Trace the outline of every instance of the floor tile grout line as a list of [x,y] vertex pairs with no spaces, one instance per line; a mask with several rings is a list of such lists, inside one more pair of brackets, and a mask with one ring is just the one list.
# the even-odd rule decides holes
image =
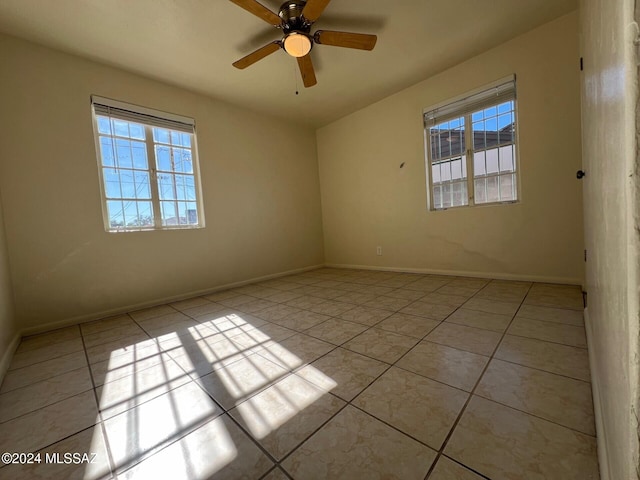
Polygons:
[[577,381],[591,385],[591,381],[578,378],[574,377],[568,375],[547,370],[537,367],[533,367],[525,364],[514,362],[516,361],[509,360],[499,357],[494,356],[491,360],[497,360],[514,365],[527,368],[541,372],[546,373],[573,380]]
[[508,335],[521,338],[525,338],[542,341],[545,342],[557,345],[565,346],[575,348],[582,350],[588,350],[587,347],[582,347],[565,343],[543,339],[537,337],[533,337],[520,334],[508,333],[507,332]]
[[82,343],[88,370],[93,388],[94,399],[97,413],[98,420],[97,424],[99,426],[104,442],[105,447],[107,454],[107,459],[111,476],[116,480],[118,476],[115,467],[115,463],[112,451],[104,423],[104,419],[100,408],[100,404],[93,374],[90,366],[87,348],[84,341],[84,335],[80,327],[81,339]]
[[[88,365],[76,367],[60,373],[55,373],[39,380],[16,387],[6,391],[0,391],[0,400],[2,396],[10,393],[19,391],[19,390],[34,386],[38,384],[60,376],[75,372],[84,368],[85,366],[88,367]],[[79,353],[78,351],[73,353]]]
[[[518,310],[519,310],[524,303],[526,296],[525,296],[517,309],[514,313],[510,321],[502,335],[499,341],[496,345],[490,357],[477,379],[466,401],[450,429],[427,474],[423,479],[426,480],[430,477],[439,459],[443,454],[451,438],[474,395],[475,390],[476,390],[501,344],[505,336],[507,331],[514,320]],[[530,291],[533,284],[531,284],[527,292],[527,296]],[[491,283],[490,281],[484,288]]]
[[[19,345],[14,354],[14,355],[22,353],[32,352],[41,348],[59,344],[79,338],[81,334],[80,328],[80,324],[73,324],[68,326],[56,328],[32,335],[29,335],[21,337]],[[42,346],[38,346],[31,348],[26,349],[28,350],[19,351],[19,348],[24,341],[27,340],[39,338],[52,334],[58,330],[66,329],[76,327],[78,330],[79,336],[65,339],[61,340],[57,340]]]
[[[49,362],[56,359],[69,355],[78,353],[84,350],[81,348],[76,350],[57,355],[52,356],[40,361],[35,362],[16,368],[9,368],[5,375],[11,373],[9,372],[14,372],[24,368],[32,367],[39,364]],[[27,351],[22,353],[28,353]],[[15,359],[15,354],[14,357]]]
[[495,399],[486,397],[486,396],[477,393],[473,393],[475,396],[497,404],[515,411],[517,411],[525,414],[556,425],[567,429],[577,433],[591,437],[595,440],[596,435],[585,432],[573,427],[559,423],[558,422],[541,416],[537,414],[526,411],[507,404]]
[[[468,466],[448,455],[443,452],[440,456],[439,458],[444,457],[466,469],[469,470],[480,477],[487,480],[492,480],[491,478],[483,474]],[[434,464],[436,463],[435,461]]]
[[[75,397],[79,396],[88,392],[94,388],[93,385],[85,390],[80,391],[66,397],[39,407],[6,420],[0,421],[0,425],[2,425],[36,412],[42,409],[47,408],[65,401]],[[76,370],[80,370],[82,367]]]
[[[568,323],[558,321],[529,317],[521,314],[516,317],[520,320],[527,321],[532,320],[562,326],[566,326],[578,328],[584,328],[584,321],[579,325]],[[583,316],[583,311],[579,311],[575,310],[575,311],[580,313],[581,317]]]

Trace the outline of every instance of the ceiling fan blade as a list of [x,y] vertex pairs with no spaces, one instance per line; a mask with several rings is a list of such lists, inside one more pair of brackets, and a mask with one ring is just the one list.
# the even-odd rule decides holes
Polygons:
[[315,22],[320,16],[324,10],[331,0],[308,0],[302,11],[302,15],[311,23]]
[[300,70],[303,81],[304,87],[310,87],[316,85],[317,82],[310,54],[297,58],[298,65]]
[[230,1],[249,12],[260,18],[266,22],[274,26],[279,27],[282,23],[280,18],[278,15],[262,5],[255,0],[230,0]]
[[280,41],[274,41],[262,47],[237,61],[232,64],[235,67],[239,69],[243,69],[253,64],[267,56],[277,51],[280,47]]
[[333,31],[329,31],[317,30],[314,35],[314,41],[319,44],[329,45],[364,50],[372,50],[376,43],[378,36],[374,35]]

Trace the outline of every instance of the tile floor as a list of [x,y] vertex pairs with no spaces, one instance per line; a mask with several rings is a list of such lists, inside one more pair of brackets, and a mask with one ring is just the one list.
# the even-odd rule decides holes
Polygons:
[[[580,288],[572,286],[371,271],[320,269],[24,338],[0,389],[0,452],[41,452],[40,463],[1,466],[0,478],[241,479],[387,479],[474,480],[483,479],[598,479],[595,430]],[[92,463],[80,462],[64,453],[95,454]]]

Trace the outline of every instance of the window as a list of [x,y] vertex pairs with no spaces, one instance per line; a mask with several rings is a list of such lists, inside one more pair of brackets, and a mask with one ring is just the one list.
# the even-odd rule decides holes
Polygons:
[[162,229],[197,228],[204,226],[195,139],[195,125],[192,119],[93,96],[92,101],[101,190],[103,195],[103,212],[106,230],[111,232]]
[[512,202],[518,201],[518,191],[516,149],[516,111],[515,78],[498,82],[492,87],[438,107],[429,109],[424,114],[426,144],[426,159],[430,204],[432,211],[460,206]]

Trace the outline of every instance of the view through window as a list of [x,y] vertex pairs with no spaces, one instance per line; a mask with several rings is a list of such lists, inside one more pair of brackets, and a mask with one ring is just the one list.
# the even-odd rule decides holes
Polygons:
[[134,105],[125,110],[119,101],[117,106],[105,105],[94,101],[95,126],[103,196],[106,230],[111,231],[123,231],[180,228],[193,228],[203,226],[202,210],[199,203],[199,184],[193,120],[167,118],[167,114],[150,110],[136,111]]
[[459,206],[516,201],[518,197],[516,151],[516,117],[515,82],[511,81],[425,113],[425,124],[427,140],[427,163],[431,209],[443,209]]

